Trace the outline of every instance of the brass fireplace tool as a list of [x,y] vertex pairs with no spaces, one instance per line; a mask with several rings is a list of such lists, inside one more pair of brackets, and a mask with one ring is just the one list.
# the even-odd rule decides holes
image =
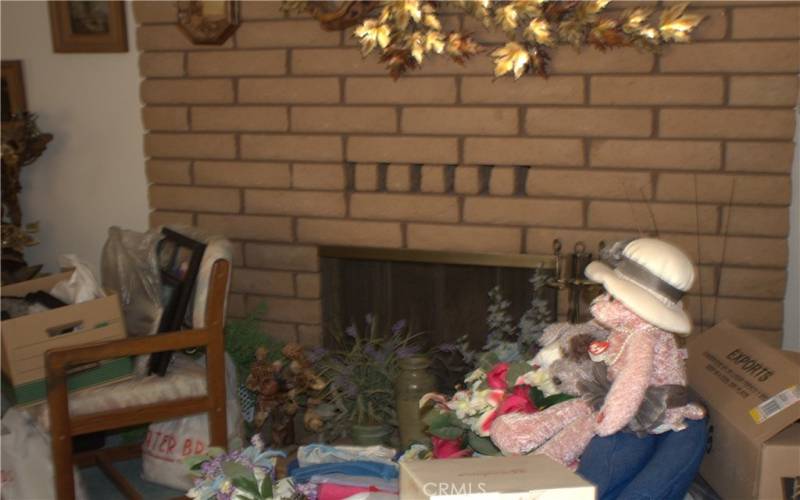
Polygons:
[[[554,277],[548,280],[547,285],[559,291],[567,288],[569,304],[567,316],[568,322],[573,324],[582,322],[588,319],[585,311],[586,307],[600,290],[600,284],[585,278],[584,273],[585,269],[592,260],[592,253],[586,251],[586,245],[582,242],[578,242],[574,245],[573,253],[562,255],[562,242],[558,239],[554,239],[553,246],[555,261],[555,270]],[[600,255],[605,247],[605,241],[600,241],[597,255]],[[555,304],[556,312],[558,309],[558,293],[556,293]]]

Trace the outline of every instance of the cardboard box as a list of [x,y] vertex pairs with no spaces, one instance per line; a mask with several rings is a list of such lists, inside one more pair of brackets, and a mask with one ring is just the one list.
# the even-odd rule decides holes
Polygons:
[[[118,340],[127,338],[118,296],[111,294],[103,298],[11,319],[0,322],[0,338],[2,346],[2,372],[12,387],[17,404],[24,405],[43,400],[46,396],[44,355],[47,350],[58,348]],[[68,380],[68,386],[72,391],[130,377],[133,368],[131,359],[126,357],[75,368]],[[48,291],[57,283],[69,278],[71,273],[67,272],[2,287],[0,293],[2,297],[23,297],[28,293],[41,290]]]
[[402,462],[400,468],[400,498],[406,500],[431,499],[480,499],[595,500],[595,486],[563,466],[542,455],[526,455],[528,456],[464,458]]
[[699,395],[708,408],[711,428],[710,448],[701,466],[701,476],[724,498],[748,498],[773,499],[796,498],[783,491],[800,476],[800,403],[794,399],[800,397],[800,353],[780,351],[778,337],[745,332],[728,323],[722,323],[707,331],[689,338],[687,345],[689,355],[687,366],[690,387]]

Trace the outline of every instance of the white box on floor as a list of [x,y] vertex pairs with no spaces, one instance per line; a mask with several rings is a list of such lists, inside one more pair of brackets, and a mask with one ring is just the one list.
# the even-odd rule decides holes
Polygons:
[[465,499],[476,500],[501,499],[516,500],[595,500],[595,486],[565,467],[542,455],[527,456],[464,458],[415,461],[400,463],[400,499],[407,500]]

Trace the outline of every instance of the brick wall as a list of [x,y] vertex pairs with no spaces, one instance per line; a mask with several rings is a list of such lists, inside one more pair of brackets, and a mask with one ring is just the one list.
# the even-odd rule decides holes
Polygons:
[[[700,7],[710,17],[699,29],[694,44],[667,48],[660,56],[624,49],[602,54],[592,50],[577,54],[569,48],[555,50],[552,77],[492,80],[490,59],[481,56],[463,67],[434,59],[410,76],[393,83],[373,59],[364,61],[348,34],[322,31],[313,20],[281,15],[278,3],[242,2],[243,26],[221,47],[192,46],[175,27],[175,6],[168,2],[136,2],[142,83],[141,88],[152,224],[188,223],[226,234],[237,243],[231,313],[238,316],[265,299],[270,333],[312,344],[320,339],[320,278],[315,245],[326,244],[517,253],[550,253],[552,239],[560,237],[568,249],[579,239],[595,249],[597,242],[659,230],[660,236],[679,245],[699,263],[700,278],[686,301],[694,319],[710,324],[724,318],[757,330],[780,330],[787,258],[789,183],[798,88],[800,12],[797,4],[727,4],[708,2]],[[474,28],[472,20],[449,15],[446,22]],[[491,42],[497,35],[479,34]]]

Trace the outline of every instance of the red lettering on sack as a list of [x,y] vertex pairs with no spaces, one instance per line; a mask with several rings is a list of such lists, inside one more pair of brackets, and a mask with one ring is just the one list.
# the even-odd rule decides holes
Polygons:
[[184,442],[183,448],[182,451],[182,455],[185,456],[192,454],[192,440],[187,438]]

